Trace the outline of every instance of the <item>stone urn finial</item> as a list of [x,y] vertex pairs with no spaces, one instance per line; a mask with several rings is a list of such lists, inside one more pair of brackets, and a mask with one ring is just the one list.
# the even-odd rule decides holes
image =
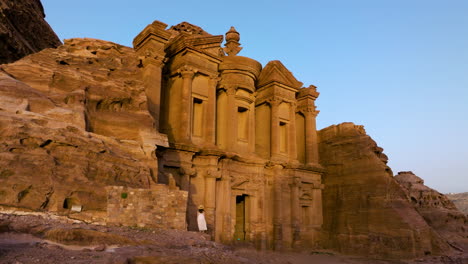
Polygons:
[[223,49],[228,55],[229,56],[234,56],[238,54],[242,49],[243,48],[238,46],[240,46],[239,39],[240,41],[240,34],[236,30],[234,27],[231,27],[229,31],[225,34],[226,38],[225,37],[226,41],[225,48]]

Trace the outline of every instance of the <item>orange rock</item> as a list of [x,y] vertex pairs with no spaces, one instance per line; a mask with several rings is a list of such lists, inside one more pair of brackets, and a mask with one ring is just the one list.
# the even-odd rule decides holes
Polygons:
[[55,48],[61,44],[59,39],[44,19],[45,14],[40,0],[0,0],[0,64],[12,62],[25,56],[39,51],[46,48]]
[[459,250],[468,251],[468,219],[465,214],[459,211],[448,197],[424,185],[424,181],[410,171],[400,172],[393,178],[403,187],[407,197],[430,226],[448,242],[454,249]]
[[334,249],[347,254],[354,254],[378,257],[403,258],[409,258],[431,254],[439,254],[448,250],[449,246],[431,227],[407,199],[404,191],[392,176],[392,172],[386,164],[386,157],[378,146],[365,132],[364,128],[350,123],[343,123],[325,128],[319,131],[319,153],[320,161],[327,171],[324,176],[323,205],[324,222],[323,227],[324,234],[323,241],[325,247]]

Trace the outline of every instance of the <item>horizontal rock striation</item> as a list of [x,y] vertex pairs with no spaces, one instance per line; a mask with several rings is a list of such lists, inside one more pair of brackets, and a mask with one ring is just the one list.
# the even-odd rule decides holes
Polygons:
[[156,145],[167,145],[167,139],[153,130],[154,122],[147,109],[144,88],[136,78],[140,73],[138,66],[139,61],[132,49],[104,41],[87,39],[73,39],[56,49],[47,49],[11,64],[1,66],[0,77],[0,197],[2,205],[31,209],[63,212],[75,205],[85,211],[106,212],[107,200],[105,186],[112,185],[122,185],[137,188],[149,188],[156,182],[157,164],[155,155]]
[[366,133],[363,127],[349,123],[338,124],[319,130],[319,151],[320,161],[327,171],[323,178],[325,186],[323,193],[324,236],[323,241],[325,247],[337,250],[343,253],[394,258],[408,258],[431,254],[439,254],[448,250],[448,245],[433,230],[408,200],[404,191],[392,176],[392,172],[386,164],[387,159],[380,148]]

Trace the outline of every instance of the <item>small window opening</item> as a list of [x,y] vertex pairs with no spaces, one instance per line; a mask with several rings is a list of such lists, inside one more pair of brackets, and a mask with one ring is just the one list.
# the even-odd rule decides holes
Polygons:
[[238,139],[243,140],[247,140],[248,138],[248,116],[249,112],[247,108],[242,107],[238,107],[238,127],[237,125],[238,131]]
[[283,122],[280,122],[280,152],[285,153],[287,153],[287,145],[288,141],[287,130],[287,123]]
[[195,136],[202,136],[203,120],[203,100],[202,100],[198,98],[193,98],[193,102],[192,121],[192,134]]
[[310,215],[309,206],[302,206],[302,223],[305,227],[306,226],[310,225]]

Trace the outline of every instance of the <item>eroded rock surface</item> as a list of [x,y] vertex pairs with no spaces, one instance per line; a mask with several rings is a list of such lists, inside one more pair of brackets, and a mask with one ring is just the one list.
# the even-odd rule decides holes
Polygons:
[[445,239],[448,241],[451,246],[458,250],[468,251],[468,218],[456,208],[453,202],[448,199],[448,197],[424,185],[424,181],[419,177],[415,175],[410,171],[400,172],[394,177],[397,181],[404,189],[408,198],[430,226]]
[[408,200],[404,191],[392,176],[392,172],[386,165],[387,159],[382,150],[365,132],[364,127],[348,123],[334,125],[319,131],[319,150],[320,162],[327,170],[324,179],[325,188],[323,192],[324,240],[326,248],[332,248],[344,253],[397,258],[406,258],[439,253],[448,251],[448,245],[433,230]]
[[43,7],[39,0],[0,0],[0,64],[12,62],[17,60],[25,56],[39,51],[46,48],[53,48],[58,46],[62,43],[49,25],[44,19],[45,15]]
[[455,205],[458,209],[466,215],[468,215],[468,192],[463,192],[465,193],[454,193],[446,194],[446,195]]
[[0,195],[2,204],[36,210],[60,211],[75,204],[81,205],[84,212],[89,211],[106,212],[106,192],[104,187],[110,185],[120,185],[149,188],[155,181],[157,166],[155,154],[156,144],[166,144],[165,138],[153,130],[153,120],[147,109],[144,89],[135,76],[139,75],[138,61],[132,49],[108,42],[88,39],[74,39],[68,41],[57,49],[48,49],[25,58],[12,64],[2,65],[0,76]]

